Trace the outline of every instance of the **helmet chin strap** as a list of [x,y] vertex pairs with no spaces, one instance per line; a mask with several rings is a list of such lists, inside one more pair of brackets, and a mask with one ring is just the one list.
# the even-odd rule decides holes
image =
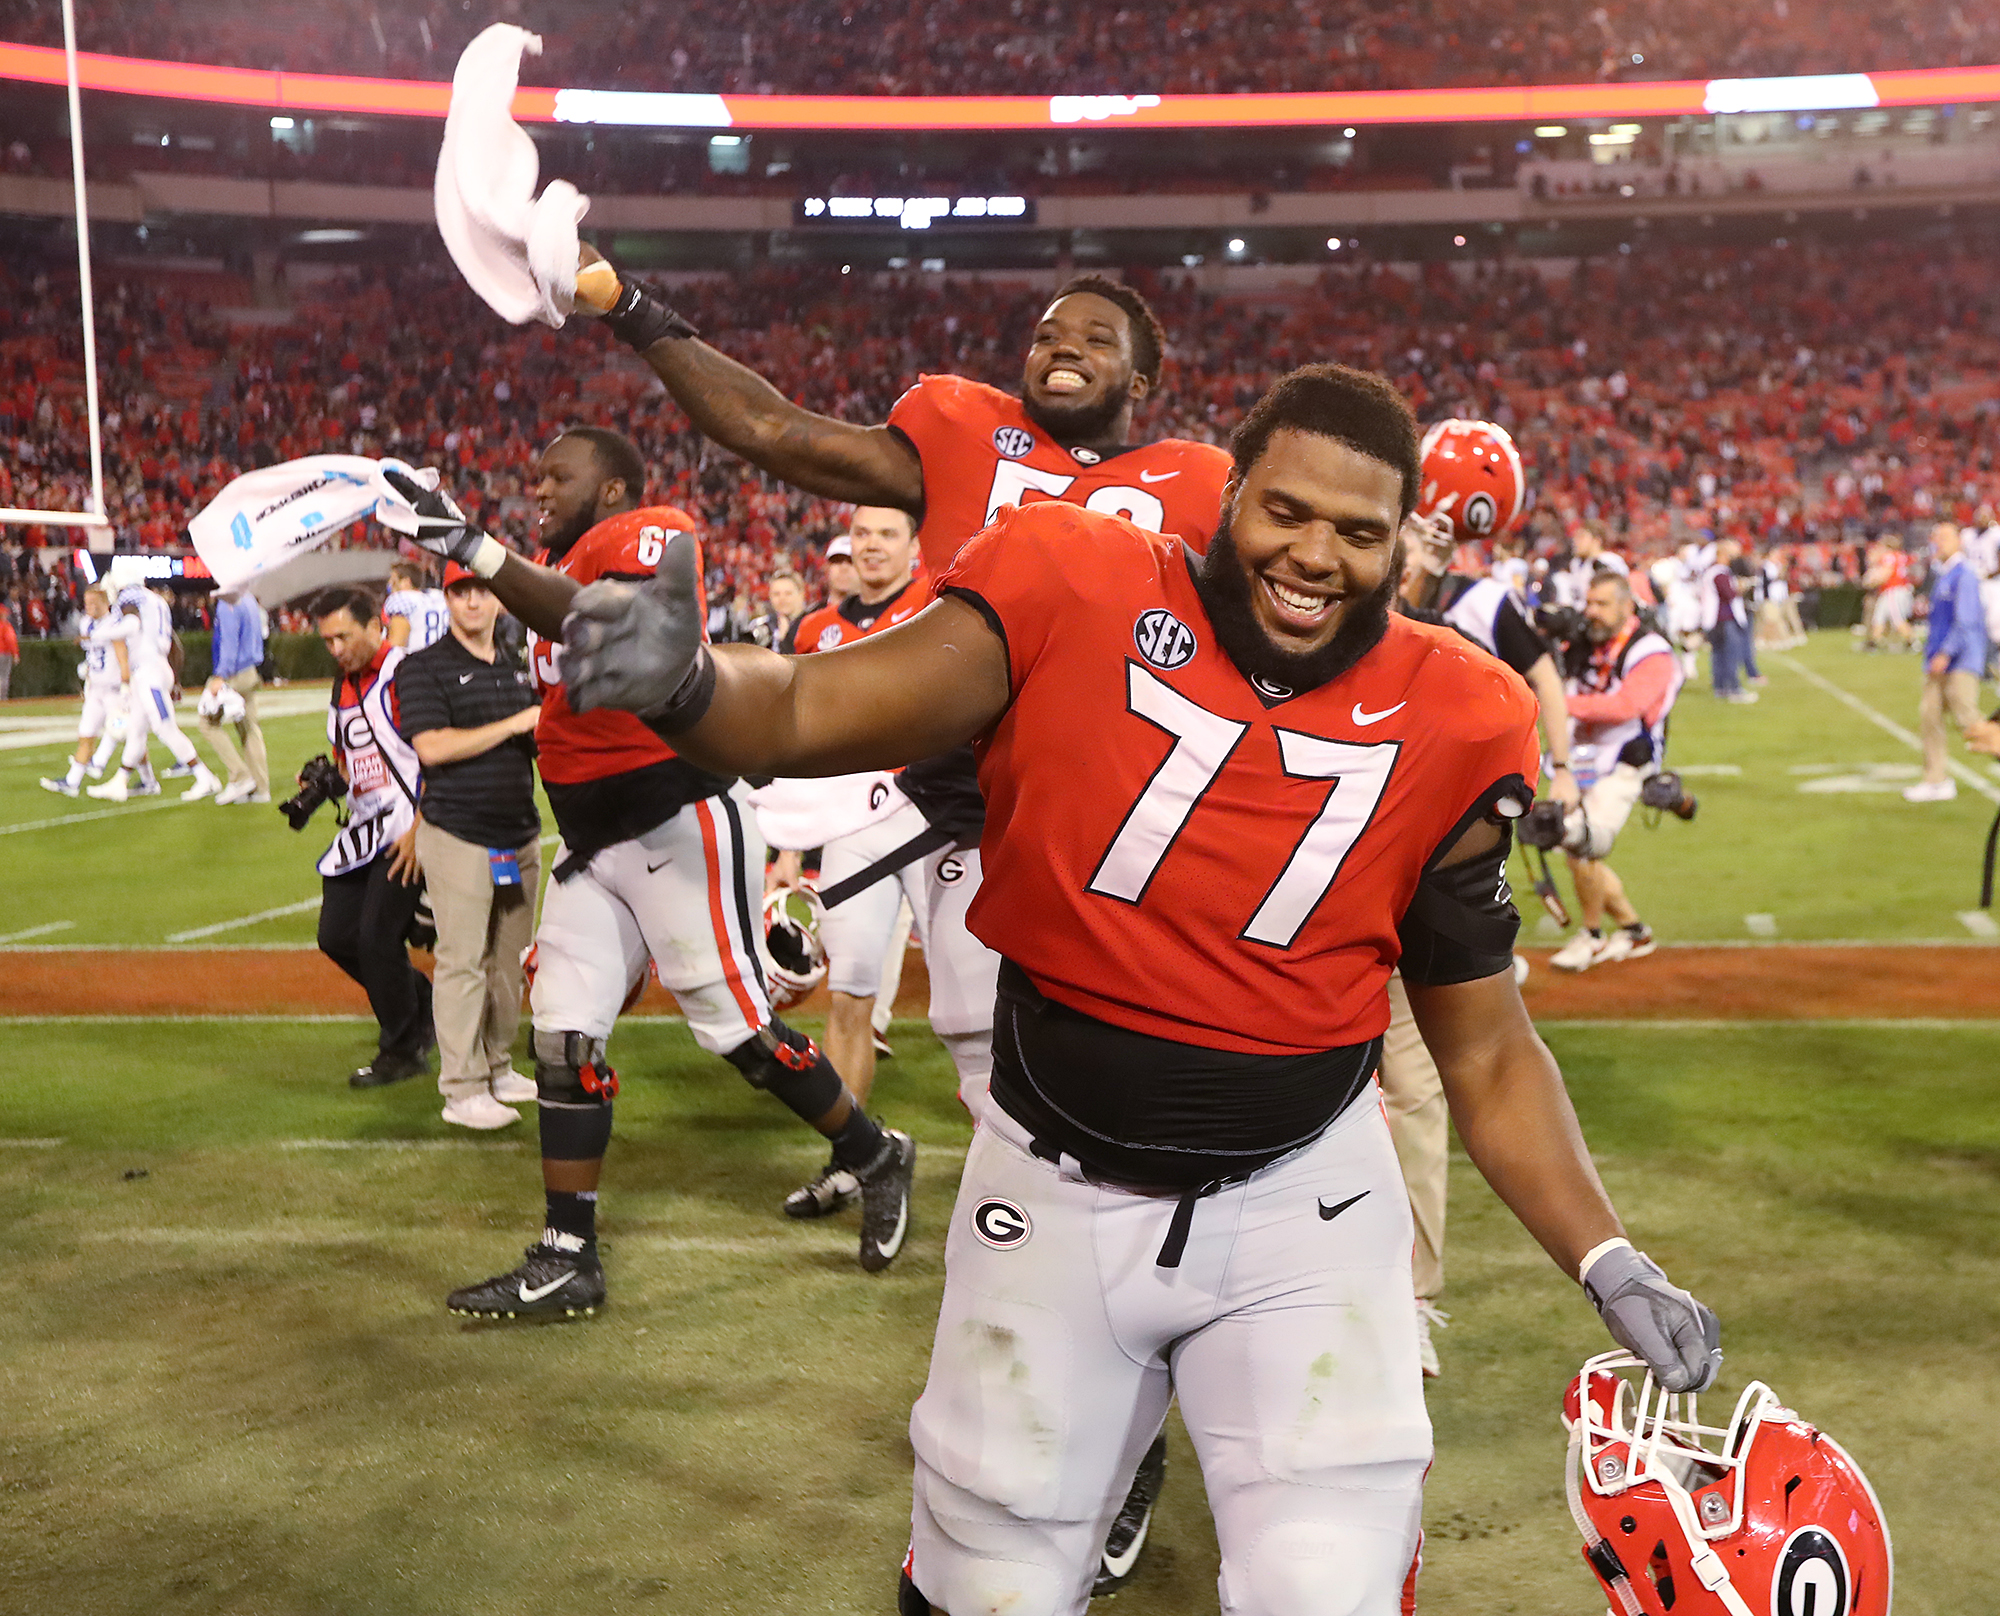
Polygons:
[[1646,1616],[1631,1583],[1629,1574],[1582,1504],[1580,1475],[1584,1457],[1587,1413],[1581,1413],[1569,1431],[1569,1449],[1565,1480],[1566,1499],[1574,1521],[1586,1544],[1586,1555],[1590,1562],[1606,1579],[1622,1605],[1626,1616]]

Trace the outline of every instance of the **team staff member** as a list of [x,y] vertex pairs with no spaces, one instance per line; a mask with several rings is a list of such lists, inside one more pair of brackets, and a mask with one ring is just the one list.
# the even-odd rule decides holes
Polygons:
[[1410,1296],[1410,1217],[1372,1079],[1397,956],[1469,1155],[1564,1272],[1577,1275],[1614,1334],[1676,1391],[1707,1386],[1721,1361],[1715,1318],[1626,1241],[1512,977],[1506,819],[1524,808],[1537,756],[1532,698],[1516,676],[1445,629],[1392,614],[1399,528],[1418,492],[1417,438],[1407,406],[1383,378],[1317,365],[1278,382],[1239,427],[1222,527],[1194,567],[1180,545],[1101,514],[1048,504],[1006,513],[938,581],[943,598],[910,624],[822,658],[702,646],[692,544],[677,539],[655,587],[591,589],[575,601],[565,647],[571,700],[634,708],[710,767],[783,772],[885,765],[976,737],[988,803],[988,873],[972,925],[1003,957],[992,1103],[975,1133],[947,1246],[947,1278],[929,1382],[911,1420],[918,1470],[902,1610],[1077,1616],[1126,1479],[1175,1393],[1201,1458],[1222,1552],[1221,1607],[1236,1616],[1318,1609],[1391,1616],[1411,1597],[1429,1441]]
[[643,577],[658,562],[671,535],[694,529],[694,518],[676,508],[644,505],[645,462],[631,441],[605,428],[581,427],[563,433],[542,452],[534,479],[545,565],[525,561],[473,529],[448,501],[390,473],[407,500],[416,537],[478,571],[533,635],[529,669],[544,697],[537,737],[541,773],[561,835],[536,937],[532,1006],[546,1222],[520,1268],[452,1293],[449,1308],[478,1317],[589,1314],[607,1294],[596,1242],[597,1197],[618,1085],[605,1051],[621,1009],[642,987],[649,961],[682,1010],[694,1039],[819,1132],[862,1187],[859,1263],[870,1272],[888,1266],[905,1243],[915,1151],[907,1134],[880,1128],[852,1098],[816,1044],[772,1016],[754,927],[765,854],[740,781],[693,766],[627,713],[575,713],[562,697],[559,637],[563,611],[578,586],[599,579]]
[[318,862],[324,892],[318,926],[318,948],[366,991],[378,1026],[378,1054],[348,1077],[351,1087],[366,1088],[399,1082],[424,1072],[433,1036],[431,983],[411,964],[406,941],[422,895],[422,870],[415,840],[421,764],[399,728],[394,677],[405,653],[387,642],[379,608],[368,589],[336,585],[314,599],[309,614],[338,668],[328,718],[328,735],[336,764],[348,784],[348,821]]
[[1978,575],[1965,551],[1962,531],[1956,523],[1942,521],[1932,529],[1931,540],[1935,560],[1925,651],[1925,679],[1920,704],[1920,729],[1924,766],[1923,780],[1905,789],[1904,799],[1916,803],[1954,800],[1957,787],[1949,773],[1945,721],[1947,713],[1964,734],[1981,721],[1978,708],[1979,686],[1989,657]]
[[540,711],[525,666],[495,648],[494,628],[500,604],[484,580],[456,565],[447,568],[443,593],[451,624],[443,638],[399,663],[395,683],[401,725],[423,768],[421,814],[416,843],[437,932],[432,993],[445,1121],[476,1129],[501,1128],[519,1121],[512,1104],[536,1099],[535,1084],[512,1069],[511,1051],[518,1024],[540,872],[540,819],[534,799],[534,731]]
[[[257,717],[256,694],[262,683],[259,669],[264,656],[265,628],[261,605],[244,589],[220,593],[214,602],[210,677],[205,687],[200,728],[224,764],[228,780],[215,799],[221,805],[243,802],[269,803],[270,781],[266,746]],[[243,705],[241,717],[231,717],[224,710],[224,690],[233,692]]]

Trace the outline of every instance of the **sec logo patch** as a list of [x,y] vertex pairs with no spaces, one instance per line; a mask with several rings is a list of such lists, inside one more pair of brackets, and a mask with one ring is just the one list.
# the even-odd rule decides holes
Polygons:
[[996,1198],[988,1198],[979,1203],[972,1214],[972,1229],[979,1239],[990,1247],[1000,1250],[1012,1249],[1026,1242],[1032,1231],[1031,1221],[1025,1211],[1007,1200]]
[[1135,624],[1134,635],[1136,647],[1147,662],[1165,672],[1182,667],[1193,658],[1197,645],[1193,631],[1165,608],[1155,608],[1142,613]]
[[1032,433],[1022,427],[1006,426],[996,430],[993,437],[994,446],[1001,455],[1010,459],[1017,459],[1027,454],[1034,446],[1035,439]]
[[1783,1548],[1773,1589],[1773,1616],[1849,1616],[1851,1588],[1849,1569],[1842,1551],[1832,1536],[1818,1527],[1804,1527],[1793,1533]]
[[836,648],[842,643],[843,631],[839,626],[829,625],[822,630],[818,638],[816,648],[821,651]]

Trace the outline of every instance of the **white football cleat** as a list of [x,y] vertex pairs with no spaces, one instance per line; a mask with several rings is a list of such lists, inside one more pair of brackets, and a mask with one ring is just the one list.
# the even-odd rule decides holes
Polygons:
[[1636,934],[1623,926],[1608,933],[1591,964],[1601,965],[1646,957],[1656,951],[1656,941],[1649,927]]
[[65,778],[40,777],[39,783],[44,790],[72,798],[79,796],[79,787]]
[[132,794],[124,774],[121,772],[114,775],[103,784],[86,788],[86,795],[94,799],[112,802],[127,802]]
[[233,781],[222,786],[215,796],[215,800],[218,805],[229,805],[245,801],[252,793],[255,784],[250,780]]
[[490,1086],[493,1097],[504,1104],[522,1104],[536,1102],[538,1095],[536,1081],[511,1068],[506,1073],[492,1078]]
[[1600,959],[1605,939],[1594,936],[1587,930],[1581,930],[1561,949],[1551,956],[1548,964],[1557,969],[1580,972],[1589,968]]
[[481,1091],[449,1100],[442,1109],[441,1116],[445,1122],[477,1130],[493,1130],[509,1126],[521,1120],[519,1112],[495,1099],[490,1092]]
[[180,801],[189,802],[219,795],[223,788],[222,783],[205,765],[197,764],[194,769],[195,781],[189,789],[181,794]]
[[1923,781],[1905,788],[1902,794],[1905,801],[1913,803],[1927,803],[1954,801],[1957,794],[1957,786],[1954,780],[1948,778],[1937,782]]

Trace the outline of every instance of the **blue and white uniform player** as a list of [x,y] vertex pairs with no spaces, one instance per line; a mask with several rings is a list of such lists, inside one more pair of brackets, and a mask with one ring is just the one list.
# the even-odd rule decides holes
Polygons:
[[159,792],[145,761],[149,735],[157,735],[172,756],[191,770],[195,781],[181,797],[185,801],[212,796],[221,790],[221,781],[200,758],[194,746],[180,730],[176,713],[179,648],[165,602],[141,585],[131,584],[120,591],[110,633],[113,653],[127,682],[127,733],[120,767],[101,785],[88,788],[86,794],[105,801],[126,801],[135,791],[129,777],[138,770],[140,783],[135,794],[151,795]]
[[119,618],[112,613],[109,592],[99,584],[85,590],[84,609],[87,620],[79,641],[84,655],[78,670],[85,689],[75,750],[64,776],[40,778],[43,789],[76,798],[86,774],[101,775],[102,767],[91,762],[101,740],[108,745],[114,736],[122,741],[125,724],[124,674],[113,648],[114,640],[124,637]]
[[413,654],[433,644],[445,634],[449,625],[445,594],[440,588],[428,587],[425,573],[408,563],[396,562],[389,569],[389,591],[381,608],[387,642]]

